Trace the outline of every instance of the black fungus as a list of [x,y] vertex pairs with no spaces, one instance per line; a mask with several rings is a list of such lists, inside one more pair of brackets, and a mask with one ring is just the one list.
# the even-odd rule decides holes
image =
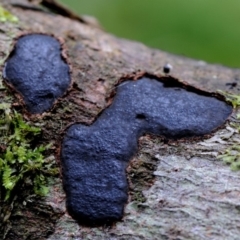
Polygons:
[[58,40],[50,36],[42,34],[29,34],[19,38],[9,58],[7,59],[3,73],[3,76],[7,83],[16,89],[22,96],[28,111],[33,114],[42,113],[50,109],[57,98],[61,97],[66,91],[70,84],[70,70],[68,65],[62,56],[61,44]]
[[128,163],[137,150],[137,143],[140,136],[146,133],[162,135],[168,138],[177,138],[195,136],[200,136],[209,133],[223,124],[232,112],[232,107],[222,101],[203,92],[196,93],[192,91],[181,88],[179,83],[171,83],[171,78],[169,78],[170,84],[166,84],[156,79],[144,77],[136,81],[125,81],[117,87],[117,92],[110,107],[104,110],[101,114],[91,126],[87,126],[80,124],[72,125],[67,131],[62,143],[61,156],[63,175],[63,182],[67,197],[67,208],[70,214],[81,223],[93,225],[98,224],[106,224],[121,219],[123,215],[124,206],[127,202],[128,196],[128,185],[125,171]]
[[163,72],[167,74],[169,74],[172,68],[172,65],[168,64],[165,64],[163,68]]

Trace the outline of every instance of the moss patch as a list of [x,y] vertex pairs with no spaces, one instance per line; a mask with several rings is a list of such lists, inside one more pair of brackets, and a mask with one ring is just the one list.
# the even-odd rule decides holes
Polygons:
[[10,12],[5,9],[0,5],[0,22],[12,22],[16,23],[18,22],[18,18],[10,13]]
[[230,165],[231,169],[234,171],[240,170],[240,146],[238,145],[233,145],[233,146],[226,149],[224,153],[218,156],[218,159],[222,159],[225,163]]
[[35,146],[34,142],[38,137],[41,131],[39,128],[31,126],[24,121],[23,120],[21,115],[15,111],[11,111],[9,104],[4,103],[0,104],[0,109],[3,113],[0,122],[0,128],[3,134],[1,140],[0,151],[0,180],[3,191],[2,197],[7,201],[16,188],[30,182],[36,195],[46,195],[47,191],[46,182],[46,174],[52,174],[51,163],[46,163],[44,160],[43,152],[49,148],[49,146]]
[[[226,149],[226,150],[219,155],[218,156],[217,158],[223,160],[226,164],[230,165],[230,166],[233,171],[237,171],[240,170],[240,147],[238,144],[234,144]],[[236,109],[240,107],[240,95],[236,94],[232,94],[227,92],[219,91],[222,95],[223,94],[228,102],[232,103],[233,107]],[[240,124],[237,122],[231,122],[230,125],[239,132],[240,128]],[[240,113],[236,113],[236,119],[239,120],[240,118]]]
[[5,236],[11,228],[9,220],[13,211],[17,205],[18,201],[22,202],[24,201],[24,197],[32,195],[39,196],[45,196],[48,192],[48,177],[58,174],[58,168],[55,167],[55,163],[52,158],[44,158],[44,152],[50,148],[50,145],[39,145],[38,142],[41,142],[41,129],[31,125],[23,120],[22,115],[17,112],[12,110],[9,103],[0,103],[0,131],[1,135],[0,140],[0,191],[1,195],[0,202],[2,207],[1,212],[1,218],[2,225],[0,228],[0,238]]
[[226,98],[226,102],[227,101],[231,103],[232,103],[233,107],[236,108],[240,106],[240,95],[234,94],[227,92],[221,91],[217,91],[220,93]]

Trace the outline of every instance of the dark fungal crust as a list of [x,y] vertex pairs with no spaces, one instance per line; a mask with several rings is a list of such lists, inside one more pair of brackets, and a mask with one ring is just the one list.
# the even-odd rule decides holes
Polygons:
[[3,71],[3,76],[5,84],[13,91],[18,99],[20,104],[26,107],[27,113],[34,114],[41,114],[52,109],[56,102],[58,100],[62,97],[72,88],[71,73],[71,66],[68,60],[65,46],[63,40],[49,34],[41,33],[23,33],[14,42],[13,48],[5,64]]
[[[117,88],[118,86],[126,81],[136,81],[144,77],[152,79],[166,84],[166,86],[171,87],[179,87],[188,91],[193,92],[200,95],[217,98],[221,101],[225,102],[230,106],[232,107],[232,103],[231,102],[226,100],[225,96],[217,92],[210,92],[205,90],[205,89],[197,87],[194,86],[189,84],[188,82],[182,81],[170,75],[166,76],[165,74],[155,74],[143,71],[138,71],[130,74],[127,74],[121,77],[114,86],[113,90],[110,93],[106,98],[107,105],[106,108],[99,112],[92,123],[90,124],[93,124],[107,108],[111,106],[112,103],[117,92]],[[184,138],[186,137],[177,138],[171,139],[173,138],[167,138],[163,135],[158,135],[159,138],[163,140],[169,142],[182,142],[191,140],[193,141],[206,139],[210,137],[218,130],[224,127],[224,124],[216,128],[211,131],[210,133],[199,136],[195,136]],[[68,125],[66,128],[67,129],[72,125],[76,123],[80,123],[86,125],[91,125],[88,123],[76,122]],[[148,133],[146,134],[150,136],[152,135],[156,135],[157,134]],[[226,120],[230,117],[233,111],[233,108],[231,112]]]
[[62,165],[63,183],[67,198],[67,208],[70,215],[84,225],[97,225],[110,224],[121,219],[123,215],[124,208],[128,198],[128,183],[126,175],[126,169],[130,160],[138,150],[138,138],[145,134],[159,135],[169,139],[174,139],[203,136],[210,133],[223,125],[232,112],[232,107],[226,103],[220,94],[208,93],[185,84],[172,77],[162,77],[144,73],[121,78],[109,100],[109,106],[99,114],[92,125],[75,124],[70,126],[67,130],[62,142],[60,157]]
[[[135,81],[140,79],[144,77],[152,79],[154,79],[157,81],[162,82],[169,86],[178,87],[182,88],[188,91],[194,92],[201,95],[206,96],[215,97],[220,100],[222,101],[226,101],[224,96],[216,92],[210,92],[206,91],[203,89],[190,85],[186,82],[180,80],[170,75],[166,76],[167,75],[155,74],[140,71],[135,73],[127,74],[119,79],[118,81],[115,85],[115,90],[112,91],[109,96],[108,99],[109,105],[116,94],[116,90],[117,86],[126,81],[132,80]],[[230,101],[229,104],[231,104]]]

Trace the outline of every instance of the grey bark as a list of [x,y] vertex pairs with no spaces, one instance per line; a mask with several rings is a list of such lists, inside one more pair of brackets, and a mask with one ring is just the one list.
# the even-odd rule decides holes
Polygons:
[[[240,172],[234,172],[225,164],[216,158],[219,154],[229,147],[240,143],[240,136],[237,129],[230,124],[235,121],[233,116],[222,128],[206,139],[190,140],[164,143],[159,137],[143,136],[139,141],[139,150],[137,154],[132,160],[127,171],[130,184],[129,201],[125,208],[124,218],[111,227],[88,228],[78,225],[67,213],[65,207],[65,194],[62,189],[61,176],[57,177],[51,181],[50,192],[46,198],[40,199],[30,196],[24,197],[24,205],[20,204],[14,209],[9,220],[9,228],[6,239],[47,239],[51,240],[84,239],[205,239],[239,239],[240,233]],[[33,123],[42,124],[44,142],[52,141],[56,149],[52,155],[56,160],[62,131],[72,122],[82,122],[91,123],[100,111],[107,106],[107,98],[117,81],[125,75],[140,71],[146,71],[153,74],[163,74],[163,66],[169,62],[173,67],[170,75],[195,86],[210,91],[222,90],[237,93],[238,87],[231,89],[225,84],[240,81],[240,70],[206,63],[202,61],[189,59],[181,56],[177,56],[158,50],[149,48],[142,44],[118,38],[87,22],[69,18],[47,11],[40,11],[39,6],[26,0],[1,0],[0,3],[19,18],[19,23],[15,24],[7,22],[0,25],[0,70],[2,70],[4,62],[12,48],[14,40],[17,36],[27,32],[41,32],[50,34],[63,39],[71,66],[72,70],[71,74],[74,85],[67,95],[56,103],[53,110],[41,116],[30,116],[22,109],[25,119]],[[0,92],[2,100],[13,94],[6,90]],[[12,103],[16,105],[17,99],[13,98]],[[237,109],[233,114],[237,114]]]

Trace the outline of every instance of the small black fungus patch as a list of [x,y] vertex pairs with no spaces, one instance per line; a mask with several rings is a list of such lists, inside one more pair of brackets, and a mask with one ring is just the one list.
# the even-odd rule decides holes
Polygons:
[[169,64],[165,64],[163,68],[163,72],[167,74],[170,73],[170,72],[172,68],[173,67]]
[[42,113],[50,109],[56,99],[62,96],[66,91],[70,84],[70,70],[68,65],[63,59],[61,51],[62,51],[60,42],[53,37],[41,34],[29,34],[19,38],[10,56],[6,62],[3,74],[5,81],[17,90],[22,96],[28,111],[33,114]]
[[[128,196],[128,187],[126,175],[126,168],[129,161],[137,151],[139,137],[146,133],[162,135],[168,138],[177,138],[195,136],[200,136],[209,133],[223,124],[232,112],[232,107],[226,103],[199,90],[194,92],[180,87],[179,83],[164,84],[160,79],[144,77],[136,81],[126,81],[119,85],[115,96],[111,105],[106,109],[102,113],[91,126],[86,126],[79,124],[72,125],[68,130],[62,143],[61,158],[63,170],[63,182],[67,197],[67,207],[70,214],[81,223],[90,225],[111,223],[122,218],[123,214],[124,206],[127,202]],[[167,78],[171,83],[171,77]]]

